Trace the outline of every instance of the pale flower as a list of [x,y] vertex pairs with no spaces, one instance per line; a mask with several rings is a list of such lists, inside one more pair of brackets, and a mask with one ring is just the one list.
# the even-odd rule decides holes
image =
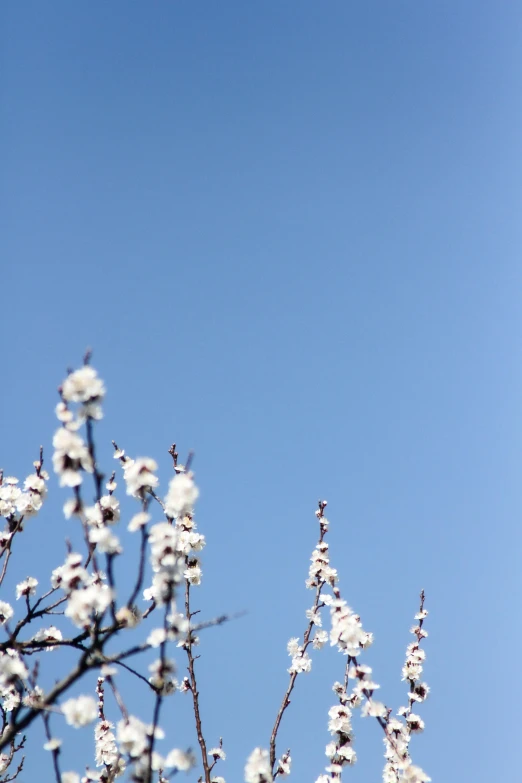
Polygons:
[[117,523],[120,518],[120,503],[114,495],[105,495],[100,498],[100,505],[102,510],[104,523],[111,525]]
[[21,699],[20,694],[14,685],[12,685],[6,688],[2,687],[0,691],[0,695],[2,700],[1,708],[6,712],[11,712],[19,706]]
[[292,637],[287,644],[287,650],[289,655],[293,657],[301,650],[299,643],[299,638],[295,637]]
[[256,747],[250,756],[245,767],[245,783],[272,783],[273,780],[270,763],[269,754],[267,750]]
[[52,571],[51,580],[51,584],[53,588],[60,587],[67,592],[73,589],[76,589],[87,581],[88,577],[88,573],[85,568],[81,565],[83,559],[81,554],[77,553],[68,554],[64,565],[58,567]]
[[298,674],[303,673],[310,673],[312,665],[312,661],[309,656],[306,652],[298,653],[298,654],[292,658],[292,663],[288,670],[289,673],[294,673]]
[[113,591],[107,584],[92,584],[87,587],[73,591],[69,597],[65,613],[77,627],[84,628],[90,625],[94,614],[101,616],[110,605],[113,598]]
[[19,679],[25,679],[29,675],[26,667],[19,655],[15,650],[9,649],[4,653],[0,653],[0,688],[8,687],[12,684],[17,683]]
[[152,647],[157,648],[166,640],[167,636],[165,629],[161,628],[156,628],[151,631],[146,641],[146,643]]
[[148,491],[153,490],[157,487],[159,480],[153,473],[158,467],[156,461],[150,458],[145,457],[143,458],[137,458],[134,460],[127,458],[124,464],[124,479],[126,483],[127,490],[127,494],[136,497],[141,497]]
[[201,584],[201,580],[202,572],[199,562],[195,559],[189,561],[188,568],[184,572],[184,576],[187,581],[192,585],[197,586]]
[[338,756],[348,764],[354,764],[357,759],[355,751],[352,746],[348,744],[344,744],[339,747],[337,751]]
[[90,543],[95,544],[100,552],[112,555],[119,554],[123,551],[118,538],[116,535],[114,535],[109,527],[102,527],[98,528],[92,528],[89,532],[89,539]]
[[290,755],[290,751],[288,751],[279,759],[277,766],[277,771],[280,776],[284,777],[290,774],[291,768],[291,764],[292,760]]
[[98,714],[97,702],[93,697],[82,695],[76,698],[72,698],[68,700],[61,705],[61,709],[68,724],[76,728],[79,728],[87,725],[96,719]]
[[76,433],[64,427],[62,427],[56,431],[53,440],[53,446],[55,450],[53,456],[53,463],[54,471],[60,475],[60,486],[74,487],[80,485],[82,481],[81,470],[93,473],[93,466],[91,457],[89,451],[82,438]]
[[128,530],[131,532],[135,532],[146,525],[150,520],[150,515],[145,512],[139,512],[133,516],[128,525]]
[[10,517],[16,513],[16,501],[20,498],[22,491],[15,484],[18,480],[11,477],[11,481],[4,479],[4,482],[0,486],[0,515],[6,518]]
[[409,728],[411,732],[416,733],[421,733],[424,729],[425,725],[424,722],[420,716],[412,713],[406,717],[406,721]]
[[365,717],[368,716],[379,718],[385,718],[387,714],[387,708],[382,702],[371,699],[364,704],[361,714]]
[[165,508],[166,512],[170,517],[175,518],[192,514],[194,505],[199,495],[199,491],[193,480],[192,473],[181,473],[176,475],[171,479],[165,501]]
[[62,396],[65,401],[70,402],[78,402],[85,403],[99,401],[104,397],[106,391],[102,380],[98,377],[95,369],[88,365],[86,365],[81,368],[69,374],[62,385]]
[[316,649],[320,649],[327,643],[328,639],[328,632],[325,630],[317,630],[314,636],[313,643],[313,647]]
[[[120,745],[122,752],[127,753],[133,758],[137,758],[143,755],[146,751],[148,744],[148,739],[152,733],[153,727],[144,723],[135,716],[131,715],[125,720],[119,720],[117,728],[117,739]],[[164,738],[164,732],[160,727],[156,727],[154,734],[155,738],[160,739]]]
[[348,707],[340,705],[336,705],[331,708],[330,709],[328,714],[330,719],[328,726],[329,731],[333,734],[338,733],[342,733],[346,735],[351,735],[351,711]]
[[431,779],[426,774],[420,767],[410,764],[404,771],[401,783],[430,783]]
[[62,740],[58,738],[52,738],[52,739],[48,741],[43,745],[43,749],[49,751],[53,751],[58,749],[62,744]]
[[0,625],[4,624],[12,618],[14,612],[10,604],[4,601],[0,601]]
[[61,774],[61,783],[80,783],[80,777],[78,773],[71,771],[66,771]]
[[188,771],[197,764],[194,756],[191,752],[186,752],[179,749],[174,749],[170,751],[165,760],[165,766],[171,768],[181,771]]
[[100,720],[96,725],[94,732],[96,753],[96,767],[108,765],[111,766],[117,762],[119,756],[115,740],[115,736],[113,732],[114,724],[106,720]]
[[23,596],[30,596],[35,594],[38,583],[37,578],[29,577],[16,585],[16,594],[17,600]]
[[306,610],[306,616],[309,621],[319,627],[323,626],[322,625],[322,619],[320,614],[318,610],[312,607],[311,609]]

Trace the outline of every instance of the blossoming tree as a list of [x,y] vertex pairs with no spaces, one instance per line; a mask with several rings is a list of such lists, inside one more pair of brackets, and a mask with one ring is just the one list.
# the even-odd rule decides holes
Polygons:
[[[226,783],[222,773],[226,756],[222,739],[213,747],[207,746],[197,680],[197,648],[200,630],[229,620],[225,615],[197,623],[191,595],[203,578],[199,556],[206,539],[197,529],[194,508],[199,494],[190,463],[180,464],[175,445],[169,449],[173,473],[165,498],[158,495],[157,463],[152,458],[131,458],[113,442],[127,494],[136,502],[135,512],[125,524],[136,540],[138,573],[126,591],[117,581],[115,562],[125,556],[117,531],[122,522],[115,471],[106,482],[97,458],[94,429],[101,416],[105,387],[86,355],[83,366],[65,377],[56,411],[60,425],[53,438],[53,468],[68,495],[63,508],[66,517],[77,519],[84,551],[74,551],[69,543],[64,563],[53,569],[46,588],[31,576],[17,583],[15,597],[22,609],[13,609],[13,596],[1,595],[0,622],[4,636],[0,642],[0,783],[21,778],[25,757],[31,749],[31,727],[41,720],[56,783],[112,782],[118,778],[144,783],[166,783],[177,772],[197,768],[204,783]],[[330,643],[345,657],[343,680],[333,683],[334,702],[328,713],[327,765],[324,773],[309,777],[317,783],[340,781],[345,770],[356,762],[352,717],[355,710],[375,720],[385,741],[383,783],[425,783],[431,779],[411,760],[410,738],[425,727],[416,707],[427,698],[429,688],[422,680],[426,610],[422,591],[402,674],[408,687],[406,704],[395,713],[374,695],[379,687],[361,656],[373,640],[341,593],[337,571],[329,561],[327,501],[320,501],[317,510],[318,535],[305,585],[314,595],[302,635],[288,641],[289,667],[286,691],[263,744],[254,748],[245,765],[245,783],[270,783],[291,773],[291,751],[278,749],[278,735],[299,677],[313,667],[310,652]],[[12,548],[24,532],[28,519],[40,512],[46,498],[48,477],[42,448],[33,470],[21,487],[17,478],[0,474],[0,514],[6,521],[0,536],[0,587],[14,561]],[[199,752],[176,746],[161,722],[163,702],[177,690],[191,699]],[[59,720],[79,729],[94,724],[95,760],[84,772],[61,770]],[[124,669],[153,694],[151,714],[138,716],[129,712],[125,691],[118,685],[117,672]],[[47,651],[57,655],[67,649],[75,656],[72,668],[48,690],[41,686]],[[94,670],[97,674],[95,692],[72,697],[68,692]],[[144,675],[139,654],[154,650],[157,654]],[[95,503],[87,505],[85,480],[93,481]],[[172,747],[165,755],[157,751],[157,739],[166,738]],[[181,656],[185,657],[186,675],[177,680],[176,672],[182,670]],[[151,524],[155,507],[163,520]],[[323,610],[329,613],[328,631],[323,625]]]

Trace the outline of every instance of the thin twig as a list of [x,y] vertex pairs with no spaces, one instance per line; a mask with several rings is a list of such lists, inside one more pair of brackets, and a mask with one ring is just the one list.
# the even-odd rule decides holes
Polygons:
[[[206,744],[203,733],[199,701],[199,695],[195,671],[195,659],[192,651],[193,639],[191,630],[189,632],[184,646],[187,654],[190,688],[192,694],[194,711],[198,741],[200,747],[204,774],[205,783],[211,783],[210,770],[208,760]],[[187,578],[185,581],[185,613],[189,623],[192,616],[190,609],[190,583]]]

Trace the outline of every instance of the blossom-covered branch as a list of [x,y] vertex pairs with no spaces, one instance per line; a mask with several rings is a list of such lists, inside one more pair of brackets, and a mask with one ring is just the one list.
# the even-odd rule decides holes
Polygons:
[[[218,772],[226,758],[222,737],[209,749],[203,728],[204,720],[197,674],[199,632],[232,618],[227,614],[202,620],[192,600],[202,581],[201,552],[207,543],[196,525],[195,508],[199,493],[191,467],[192,453],[182,465],[174,444],[168,449],[173,473],[165,494],[160,494],[157,462],[149,457],[131,457],[113,441],[115,459],[119,462],[126,495],[136,508],[127,516],[115,472],[102,472],[96,446],[96,424],[102,417],[106,389],[86,353],[83,366],[69,373],[60,386],[56,416],[60,424],[53,438],[52,464],[60,485],[68,494],[62,511],[76,528],[76,547],[67,541],[62,561],[51,570],[49,584],[43,587],[33,575],[17,582],[14,600],[0,600],[0,783],[15,780],[22,772],[29,729],[41,719],[56,783],[110,783],[126,775],[134,783],[167,783],[175,773],[197,767],[203,783],[226,783]],[[428,696],[429,688],[422,680],[426,613],[424,592],[412,631],[415,639],[408,647],[402,678],[408,682],[408,703],[391,718],[391,709],[373,697],[380,685],[373,681],[371,668],[359,659],[373,639],[341,594],[337,570],[331,566],[327,535],[326,501],[321,501],[316,512],[320,530],[305,585],[314,593],[301,637],[292,637],[286,646],[291,659],[286,687],[265,747],[256,746],[245,764],[245,783],[268,783],[291,773],[291,751],[277,749],[281,727],[299,676],[312,670],[311,650],[323,648],[329,640],[346,658],[342,682],[334,682],[335,703],[328,712],[330,739],[325,750],[330,764],[315,783],[340,782],[343,770],[356,762],[352,721],[354,710],[375,718],[384,733],[385,751],[384,783],[426,783],[430,778],[411,761],[410,738],[425,727],[416,707]],[[0,473],[0,514],[7,524],[0,534],[0,587],[12,568],[26,528],[44,505],[49,480],[42,448],[22,486],[16,477]],[[158,741],[167,736],[164,701],[177,692],[190,695],[199,755],[173,744],[167,753],[158,752]],[[54,732],[60,723],[79,729],[94,724],[94,768],[88,765],[84,773],[62,770],[62,740]],[[133,714],[115,675],[123,669],[143,691],[150,709],[148,717]],[[48,670],[46,653],[56,656],[64,650],[75,653],[75,665],[50,688],[44,687]],[[119,562],[135,558],[135,574],[124,587]],[[175,649],[181,653],[186,672],[178,682]],[[73,695],[79,683],[89,683],[85,693]],[[86,482],[92,482],[92,503],[87,502]],[[153,509],[161,508],[162,520],[153,522]],[[142,654],[156,656],[145,667]],[[322,611],[329,610],[329,629]],[[120,530],[126,516],[126,534]]]

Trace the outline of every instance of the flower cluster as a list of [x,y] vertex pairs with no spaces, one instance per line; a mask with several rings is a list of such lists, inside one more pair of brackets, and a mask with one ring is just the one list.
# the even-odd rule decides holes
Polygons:
[[165,512],[171,517],[176,519],[193,515],[194,505],[199,495],[199,489],[195,486],[192,473],[179,472],[170,481],[167,495],[165,499]]
[[153,600],[156,604],[161,605],[173,601],[175,588],[183,579],[183,575],[185,562],[178,549],[178,529],[168,522],[161,522],[154,525],[151,529],[149,535],[152,568],[154,573],[152,586],[144,591],[144,597],[149,600]]
[[24,481],[23,490],[18,486],[19,482],[16,477],[10,476],[3,478],[0,471],[0,517],[6,518],[10,523],[9,530],[4,533],[0,541],[0,547],[5,547],[15,528],[20,524],[22,519],[34,516],[40,511],[47,493],[46,481],[50,478],[47,472],[41,468],[41,461],[34,463],[38,471],[29,475]]
[[348,705],[348,699],[345,691],[337,682],[333,689],[338,691],[340,704],[332,707],[329,711],[329,719],[328,728],[333,738],[331,742],[327,744],[325,752],[330,761],[330,765],[327,770],[330,774],[332,779],[340,778],[341,772],[344,765],[356,763],[356,754],[352,744],[353,740],[353,735],[351,722],[352,716],[352,711]]
[[423,590],[420,595],[421,600],[419,612],[415,616],[416,624],[409,630],[415,637],[415,641],[407,645],[406,658],[402,673],[402,679],[409,683],[408,705],[399,708],[397,715],[404,720],[396,718],[390,719],[387,723],[385,737],[385,754],[386,762],[383,774],[383,783],[393,783],[397,780],[413,783],[426,783],[430,779],[423,770],[412,763],[409,751],[409,746],[412,734],[424,731],[424,720],[414,711],[414,706],[421,703],[427,698],[430,689],[426,683],[421,681],[425,652],[421,647],[422,640],[428,635],[423,627],[424,621],[428,614],[424,606],[425,597]]
[[75,728],[80,728],[87,725],[95,720],[98,714],[96,700],[91,696],[83,695],[76,698],[72,698],[68,700],[61,705],[62,712],[67,723]]
[[[0,776],[9,769],[8,780],[16,780],[22,765],[13,774],[11,764],[25,743],[16,739],[37,719],[42,721],[46,735],[45,749],[51,753],[58,783],[112,783],[126,772],[135,783],[167,783],[177,772],[191,770],[198,762],[192,751],[175,747],[166,753],[157,751],[157,742],[165,737],[162,708],[166,697],[179,691],[191,697],[204,783],[226,783],[214,768],[226,759],[222,740],[208,750],[205,741],[196,669],[200,629],[227,621],[228,616],[193,622],[199,610],[192,607],[192,588],[202,584],[201,553],[207,541],[197,528],[194,509],[200,493],[190,467],[191,457],[181,466],[174,444],[170,449],[173,472],[163,499],[159,496],[158,464],[150,457],[131,458],[114,443],[114,456],[121,464],[128,501],[119,502],[114,472],[107,482],[97,462],[94,434],[95,422],[101,419],[105,387],[86,355],[83,367],[68,374],[59,389],[60,401],[55,409],[60,425],[53,438],[53,464],[60,486],[71,490],[63,508],[65,517],[77,525],[86,549],[83,555],[68,542],[64,561],[52,571],[50,590],[38,596],[38,581],[30,575],[16,583],[16,605],[0,600],[0,627],[7,640],[0,643],[0,752]],[[318,502],[319,538],[313,550],[306,585],[314,594],[302,636],[291,637],[286,647],[291,660],[286,689],[266,748],[257,746],[245,763],[245,783],[270,783],[291,773],[291,751],[277,752],[278,732],[300,674],[312,671],[312,650],[322,649],[328,642],[345,657],[344,679],[332,687],[338,701],[328,711],[329,740],[326,746],[328,765],[315,783],[339,782],[346,767],[356,763],[352,719],[358,708],[364,717],[373,717],[384,733],[385,755],[383,783],[428,783],[429,777],[410,759],[410,738],[425,729],[418,708],[430,692],[422,677],[425,652],[421,645],[427,635],[423,626],[426,615],[423,592],[402,674],[409,687],[408,704],[391,717],[391,709],[374,697],[379,688],[371,669],[359,659],[374,637],[364,630],[360,617],[341,595],[337,570],[330,563],[326,501]],[[47,492],[42,450],[21,489],[17,478],[0,476],[0,513],[8,523],[0,536],[1,584],[10,561],[13,537],[23,531],[24,520],[39,512]],[[94,723],[94,769],[87,767],[84,774],[60,770],[60,740],[51,733],[54,719],[77,730]],[[139,506],[126,522],[129,541],[139,543],[138,564],[128,597],[123,596],[117,574],[123,548],[116,528],[125,512],[125,503]],[[39,681],[40,653],[67,648],[79,654],[77,666],[46,692]],[[149,695],[153,705],[150,723],[130,713],[114,678],[122,666]],[[87,694],[65,699],[66,691],[101,669],[96,688],[97,700]],[[94,487],[92,505],[85,504],[84,480],[90,477]],[[185,656],[186,676],[176,680],[177,661],[172,654]],[[115,716],[105,706],[105,682],[110,686]],[[157,657],[131,666],[129,658],[145,653]],[[162,617],[139,636],[149,616]],[[161,509],[162,520],[153,522],[151,508]],[[138,605],[142,597],[149,605],[142,611]],[[118,647],[119,636],[132,641]],[[70,636],[66,635],[71,622],[75,627]]]
[[76,432],[70,429],[71,424],[64,423],[63,427],[57,430],[53,439],[54,452],[53,457],[53,463],[54,471],[60,476],[60,486],[77,487],[82,483],[82,471],[93,473],[93,462],[87,446],[81,436]]
[[272,783],[273,779],[268,751],[257,747],[251,754],[245,767],[245,783]]
[[124,471],[124,478],[127,489],[127,494],[136,498],[143,498],[148,493],[156,489],[159,482],[158,478],[154,474],[158,467],[156,461],[147,457],[133,459],[126,457],[123,452],[119,455],[117,451],[114,457],[119,457],[123,463]]
[[337,645],[339,651],[352,657],[356,657],[365,648],[371,645],[373,638],[372,633],[367,633],[363,630],[360,617],[352,611],[345,601],[340,596],[338,589],[334,587],[334,597],[329,596],[325,596],[323,600],[330,607],[331,621],[330,642],[332,646]]

